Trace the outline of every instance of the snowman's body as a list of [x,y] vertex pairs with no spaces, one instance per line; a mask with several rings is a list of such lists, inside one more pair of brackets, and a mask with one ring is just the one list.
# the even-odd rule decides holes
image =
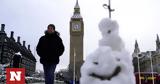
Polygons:
[[92,53],[87,57],[84,63],[81,68],[81,76],[80,83],[83,84],[135,84],[135,80],[134,76],[133,71],[132,61],[128,54],[124,48],[124,45],[121,39],[118,34],[118,24],[114,21],[109,20],[111,19],[104,19],[100,22],[99,27],[102,34],[102,38],[99,42],[99,47]]

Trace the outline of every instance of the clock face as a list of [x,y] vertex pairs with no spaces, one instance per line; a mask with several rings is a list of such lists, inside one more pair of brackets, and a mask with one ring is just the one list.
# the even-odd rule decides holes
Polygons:
[[81,27],[80,23],[72,23],[72,31],[81,31]]

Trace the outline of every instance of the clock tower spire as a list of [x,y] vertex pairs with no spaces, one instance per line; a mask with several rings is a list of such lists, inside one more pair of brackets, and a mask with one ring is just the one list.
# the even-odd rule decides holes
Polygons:
[[74,7],[74,12],[72,18],[71,16],[70,25],[70,60],[69,69],[71,73],[72,78],[77,79],[75,80],[79,80],[80,76],[80,68],[83,62],[83,42],[84,28],[83,19],[80,13],[80,7],[78,1],[79,0],[76,0],[76,5]]
[[76,0],[76,4],[74,8],[74,12],[72,18],[73,19],[77,19],[75,18],[79,19],[77,18],[81,19],[80,18],[82,19],[82,17],[80,13],[80,7],[78,1],[79,0]]
[[79,5],[78,0],[76,0],[76,4],[74,8],[74,9],[78,8],[76,9],[80,9]]

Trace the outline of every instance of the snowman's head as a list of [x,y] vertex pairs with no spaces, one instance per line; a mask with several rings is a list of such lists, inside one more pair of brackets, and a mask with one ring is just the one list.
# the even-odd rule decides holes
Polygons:
[[92,55],[92,59],[91,57],[90,62],[92,62],[92,67],[90,67],[89,72],[90,70],[89,74],[92,78],[93,77],[97,78],[95,77],[99,78],[98,77],[101,79],[109,79],[107,80],[111,79],[112,76],[116,75],[120,72],[120,68],[122,68],[118,65],[120,61],[120,59],[119,59],[113,54],[111,49],[109,48],[111,47],[99,47],[95,52],[90,55]]
[[100,21],[99,26],[99,28],[102,34],[102,36],[116,35],[118,34],[118,30],[119,26],[117,22],[108,18],[104,18]]

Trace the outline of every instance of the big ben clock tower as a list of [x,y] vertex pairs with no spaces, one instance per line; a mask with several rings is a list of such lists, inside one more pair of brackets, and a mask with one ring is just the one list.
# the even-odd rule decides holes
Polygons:
[[80,68],[83,62],[83,42],[84,28],[83,19],[80,13],[80,8],[78,2],[78,0],[76,2],[76,4],[74,8],[74,12],[72,18],[71,16],[70,25],[70,59],[69,70],[70,70],[73,77],[74,78],[78,79],[79,81],[80,75]]

